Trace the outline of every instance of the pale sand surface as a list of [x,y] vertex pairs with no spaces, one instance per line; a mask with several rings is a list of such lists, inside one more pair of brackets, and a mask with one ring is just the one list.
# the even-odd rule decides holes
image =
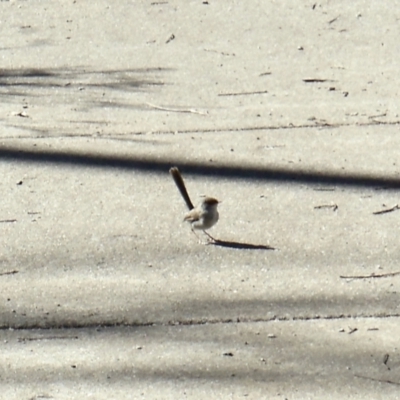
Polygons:
[[[9,399],[127,399],[140,398],[397,399],[400,388],[399,247],[399,169],[398,32],[400,2],[332,2],[264,1],[61,2],[13,0],[0,2],[0,58],[0,164],[2,200],[0,214],[0,319],[2,351],[0,370],[2,397]],[[186,208],[167,170],[178,164],[195,203],[206,193],[222,200],[219,223],[209,232],[226,243],[222,246],[200,245],[182,220]],[[372,214],[393,207],[392,213]]]

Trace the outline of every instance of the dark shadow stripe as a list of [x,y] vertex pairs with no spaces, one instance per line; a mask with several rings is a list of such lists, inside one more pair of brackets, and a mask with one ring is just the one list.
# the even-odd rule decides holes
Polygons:
[[215,178],[240,179],[258,181],[271,181],[283,183],[287,182],[300,184],[331,185],[400,189],[400,178],[386,177],[368,174],[344,174],[295,170],[291,170],[282,168],[254,167],[249,166],[243,167],[221,165],[215,164],[187,163],[171,160],[146,159],[108,155],[69,153],[58,151],[38,151],[24,150],[7,147],[0,147],[0,161],[65,165],[77,167],[81,166],[99,168],[112,168],[126,170],[135,170],[148,173],[163,173],[167,174],[171,166],[178,165],[183,174],[188,174],[206,176],[211,176]]

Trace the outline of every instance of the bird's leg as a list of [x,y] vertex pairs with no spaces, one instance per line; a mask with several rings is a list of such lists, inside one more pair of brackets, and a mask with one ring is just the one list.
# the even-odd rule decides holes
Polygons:
[[196,233],[193,228],[192,226],[191,229],[191,230],[196,237],[199,243],[200,244],[204,244],[197,234]]
[[196,233],[192,226],[191,229],[191,230],[198,240],[199,244],[207,245],[208,244],[215,243],[218,241],[215,239],[209,234],[204,230],[203,231],[208,237],[209,238],[207,242],[205,244],[199,237]]
[[212,242],[216,243],[217,241],[218,240],[214,238],[208,233],[204,230],[203,231],[209,238],[209,240],[210,238]]

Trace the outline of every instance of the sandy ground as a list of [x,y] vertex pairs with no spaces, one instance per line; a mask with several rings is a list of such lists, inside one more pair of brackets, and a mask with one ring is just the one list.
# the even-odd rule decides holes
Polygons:
[[[1,346],[0,385],[6,399],[123,399],[140,398],[397,399],[400,385],[399,318],[400,271],[398,237],[399,146],[398,57],[399,2],[310,2],[285,1],[217,2],[211,1],[111,2],[16,0],[0,2],[0,124],[0,163],[2,199],[0,214],[0,328]],[[193,200],[197,203],[205,193],[221,200],[219,222],[210,232],[222,242],[206,246],[199,243],[182,220],[186,207],[167,171],[171,165],[179,165]]]

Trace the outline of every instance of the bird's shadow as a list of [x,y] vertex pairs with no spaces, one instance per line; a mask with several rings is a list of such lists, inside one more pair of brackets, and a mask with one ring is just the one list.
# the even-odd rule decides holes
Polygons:
[[248,243],[221,240],[217,239],[213,239],[215,240],[207,243],[210,245],[218,246],[222,247],[235,249],[250,250],[276,250],[276,248],[266,245],[259,245]]

